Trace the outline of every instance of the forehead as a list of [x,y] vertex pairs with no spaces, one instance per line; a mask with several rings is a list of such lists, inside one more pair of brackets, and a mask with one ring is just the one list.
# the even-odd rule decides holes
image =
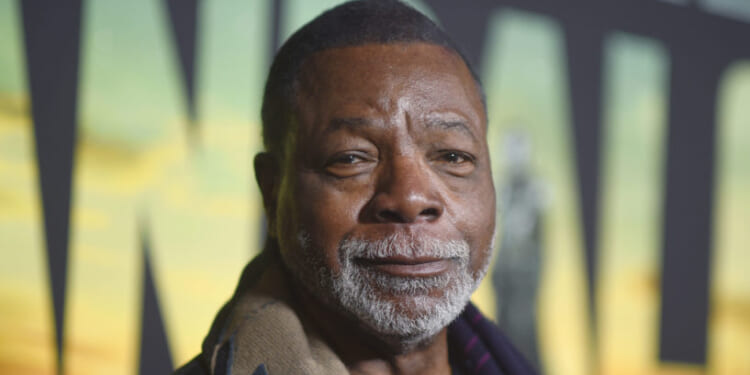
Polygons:
[[[461,58],[453,51],[439,45],[421,42],[399,42],[395,43],[370,43],[359,45],[328,48],[314,53],[304,60],[301,67],[303,74],[312,72],[341,73],[347,72],[338,70],[341,63],[357,63],[362,66],[367,66],[371,68],[383,68],[378,70],[385,72],[391,68],[417,67],[441,70],[452,70],[455,74],[469,73]],[[382,65],[385,61],[389,65]]]
[[395,43],[391,44],[371,44],[327,49],[313,54],[302,64],[297,83],[297,102],[302,122],[321,120],[309,116],[321,116],[339,111],[344,113],[348,109],[381,112],[393,110],[405,101],[410,101],[410,108],[425,112],[456,112],[482,128],[486,122],[479,89],[468,68],[460,57],[454,52],[438,45],[423,43]]

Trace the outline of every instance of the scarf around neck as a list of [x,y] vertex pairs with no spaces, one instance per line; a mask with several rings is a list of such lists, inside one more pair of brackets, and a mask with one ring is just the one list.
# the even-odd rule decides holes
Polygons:
[[[290,291],[278,253],[274,251],[264,251],[246,266],[234,295],[218,314],[203,344],[202,353],[178,370],[176,374],[249,375],[311,374],[344,375],[349,373],[344,363],[323,339],[312,323],[300,313],[300,307]],[[450,361],[454,374],[499,375],[519,375],[536,374],[531,367],[494,324],[485,318],[473,304],[468,303],[462,313],[448,326],[448,342]]]

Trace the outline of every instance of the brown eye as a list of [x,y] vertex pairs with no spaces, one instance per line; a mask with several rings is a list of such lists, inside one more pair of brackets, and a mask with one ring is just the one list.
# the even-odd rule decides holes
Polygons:
[[443,160],[444,160],[451,163],[462,163],[468,161],[467,157],[461,153],[449,151],[450,152],[446,152],[443,156]]
[[438,153],[437,157],[434,160],[435,165],[445,172],[452,175],[459,176],[465,176],[471,173],[475,168],[475,159],[472,155],[465,152],[450,150],[446,150]]
[[469,154],[464,152],[448,150],[449,151],[443,151],[440,155],[440,160],[448,163],[455,164],[469,163],[473,163],[475,158]]
[[325,168],[329,174],[339,177],[350,177],[358,175],[367,171],[374,165],[374,159],[368,155],[360,152],[346,152],[337,154],[330,158],[327,162]]
[[363,160],[363,158],[353,154],[346,154],[340,156],[336,158],[332,161],[334,163],[349,164],[353,164],[364,161]]

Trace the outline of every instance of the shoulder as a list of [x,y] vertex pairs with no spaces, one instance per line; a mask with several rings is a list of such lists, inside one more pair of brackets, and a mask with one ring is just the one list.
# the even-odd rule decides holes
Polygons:
[[[189,362],[182,367],[176,370],[173,375],[212,375],[208,367],[202,360],[201,356],[199,354]],[[251,375],[269,375],[264,364],[260,364]]]

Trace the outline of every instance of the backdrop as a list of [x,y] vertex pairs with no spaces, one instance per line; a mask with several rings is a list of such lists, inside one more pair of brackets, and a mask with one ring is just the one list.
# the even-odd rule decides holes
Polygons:
[[[480,71],[487,93],[493,163],[499,202],[498,243],[493,271],[473,297],[482,310],[497,320],[531,359],[548,374],[750,374],[750,17],[750,2],[743,0],[631,0],[627,1],[551,0],[410,1],[438,22],[454,37]],[[165,374],[195,355],[215,313],[232,292],[241,269],[260,248],[264,234],[261,204],[250,161],[261,145],[259,118],[261,91],[272,54],[292,31],[338,0],[234,0],[28,1],[4,0],[0,2],[0,374]]]

